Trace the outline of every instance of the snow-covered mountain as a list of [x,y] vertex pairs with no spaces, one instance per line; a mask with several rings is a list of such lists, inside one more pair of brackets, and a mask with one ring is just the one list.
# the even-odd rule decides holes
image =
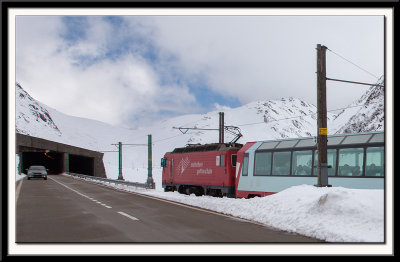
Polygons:
[[[235,108],[222,107],[218,110],[204,114],[185,115],[160,121],[150,126],[134,130],[125,129],[93,120],[66,115],[35,100],[18,84],[16,84],[16,132],[84,148],[104,152],[104,161],[107,177],[116,179],[118,175],[118,153],[109,151],[118,150],[113,144],[120,142],[128,144],[143,144],[143,146],[123,146],[123,176],[127,180],[145,183],[147,176],[147,136],[151,133],[153,144],[153,176],[159,189],[161,185],[161,170],[156,160],[161,158],[164,153],[187,144],[201,143],[201,144],[218,142],[218,131],[190,130],[184,133],[172,127],[218,128],[219,118],[219,112],[224,112],[225,125],[239,127],[243,136],[238,142],[243,143],[251,141],[286,138],[315,136],[317,129],[317,106],[296,98],[282,98],[281,100],[257,101]],[[384,126],[384,89],[376,86],[370,88],[363,96],[338,114],[328,113],[328,134],[364,132],[382,130]],[[225,141],[229,142],[234,138],[235,134],[225,133]]]
[[123,139],[130,136],[132,132],[126,129],[116,127],[99,121],[71,116],[62,113],[35,100],[18,84],[16,86],[16,132],[53,141],[93,150],[104,150],[103,143],[113,143],[118,142],[110,134],[116,133],[119,137]]
[[382,77],[376,84],[376,86],[373,86],[362,95],[363,96],[351,104],[348,108],[341,111],[335,118],[334,123],[339,127],[336,133],[355,133],[375,131],[384,131],[384,81]]
[[61,133],[57,126],[49,114],[48,110],[40,103],[35,100],[17,83],[16,86],[16,100],[17,104],[16,111],[17,109],[16,118],[16,132],[23,134],[29,134],[35,136],[43,129],[48,129],[53,131],[51,133],[57,136],[61,136]]

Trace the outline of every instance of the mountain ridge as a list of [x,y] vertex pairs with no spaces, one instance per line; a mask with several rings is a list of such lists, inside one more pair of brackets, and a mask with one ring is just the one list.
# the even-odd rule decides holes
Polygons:
[[[107,124],[99,121],[71,116],[60,112],[37,101],[26,92],[20,84],[16,84],[16,132],[96,151],[104,152],[104,164],[108,178],[116,178],[118,174],[118,154],[114,153],[117,149],[114,144],[121,142],[127,144],[147,144],[147,135],[151,134],[153,138],[153,159],[157,159],[177,147],[183,147],[187,144],[202,144],[218,142],[218,131],[205,131],[200,129],[217,129],[219,124],[219,112],[224,111],[225,126],[234,126],[239,127],[243,136],[238,142],[243,144],[247,142],[265,140],[316,136],[317,126],[317,110],[316,106],[301,99],[289,97],[278,100],[260,101],[255,101],[236,108],[222,107],[218,110],[202,114],[184,115],[159,121],[150,126],[132,130]],[[328,111],[328,134],[380,131],[384,129],[384,89],[374,85],[362,96],[348,107],[337,114]],[[147,174],[147,147],[124,146],[124,155],[123,166],[124,172],[136,176],[131,180],[138,182],[145,181]],[[196,127],[200,130],[193,130],[183,133],[173,127]],[[160,167],[154,166],[155,178],[161,179]],[[235,134],[225,133],[225,141],[229,142],[234,138]]]

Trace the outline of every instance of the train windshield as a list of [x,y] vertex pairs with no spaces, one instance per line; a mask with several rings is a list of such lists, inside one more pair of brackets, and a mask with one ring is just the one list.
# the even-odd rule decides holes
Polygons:
[[237,157],[237,155],[236,154],[232,154],[231,157],[231,163],[233,167],[236,167]]

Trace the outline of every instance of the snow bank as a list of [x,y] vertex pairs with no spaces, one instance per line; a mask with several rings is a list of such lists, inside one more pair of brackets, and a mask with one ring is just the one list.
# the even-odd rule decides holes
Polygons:
[[319,188],[308,185],[302,185],[289,188],[274,195],[262,198],[242,199],[217,198],[206,196],[200,197],[180,195],[179,193],[145,193],[147,194],[203,208],[257,222],[283,230],[308,236],[331,242],[384,242],[384,208],[382,204],[384,196],[383,190],[358,190],[339,187],[335,188]]
[[16,166],[16,182],[24,178],[25,176],[26,178],[26,174],[23,173],[19,174],[18,169],[19,164],[20,160],[20,158],[18,154],[16,154],[16,162],[15,160]]
[[176,192],[164,192],[116,185],[113,187],[185,204],[256,222],[282,230],[320,239],[329,242],[384,242],[384,190],[373,190],[351,189],[340,187],[321,188],[308,185],[295,186],[270,196],[247,199],[219,198],[208,196],[183,195]]

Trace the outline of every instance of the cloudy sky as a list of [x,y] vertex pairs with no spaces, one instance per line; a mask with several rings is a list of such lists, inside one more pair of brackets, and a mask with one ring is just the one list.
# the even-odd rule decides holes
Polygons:
[[[222,106],[235,107],[257,100],[270,100],[289,97],[300,98],[316,105],[316,44],[323,44],[336,53],[327,51],[327,77],[370,83],[375,83],[384,72],[384,16],[372,15],[327,15],[323,16],[297,15],[279,15],[212,15],[146,16],[128,15],[96,16],[16,15],[16,81],[36,99],[66,114],[93,119],[116,125],[135,128],[139,125],[183,114],[207,112],[217,110]],[[358,98],[367,90],[367,86],[327,82],[328,106],[330,110],[345,107]],[[367,73],[340,57],[335,53],[362,67]]]

